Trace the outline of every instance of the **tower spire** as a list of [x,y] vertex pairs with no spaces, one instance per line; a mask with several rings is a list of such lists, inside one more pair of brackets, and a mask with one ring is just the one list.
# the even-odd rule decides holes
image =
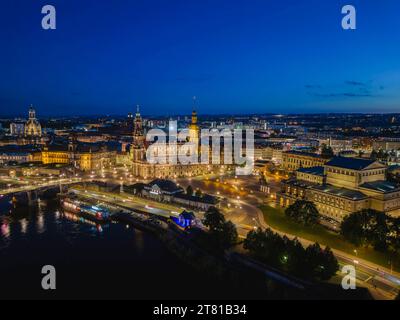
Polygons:
[[193,111],[197,110],[196,109],[197,101],[197,97],[195,96],[193,96]]

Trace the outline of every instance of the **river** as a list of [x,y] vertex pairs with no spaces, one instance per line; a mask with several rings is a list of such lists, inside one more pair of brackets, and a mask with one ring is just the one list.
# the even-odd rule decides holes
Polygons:
[[[165,299],[203,299],[226,298],[228,293],[221,284],[190,268],[167,250],[161,242],[150,234],[119,224],[111,224],[101,227],[62,212],[57,201],[44,201],[34,208],[24,207],[13,208],[8,199],[1,199],[0,206],[0,299]],[[53,265],[57,270],[57,289],[53,291],[44,291],[41,287],[42,274],[41,270],[44,265]]]

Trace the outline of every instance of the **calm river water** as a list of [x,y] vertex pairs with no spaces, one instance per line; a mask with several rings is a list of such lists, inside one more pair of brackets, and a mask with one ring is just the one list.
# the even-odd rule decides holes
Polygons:
[[[74,216],[62,213],[56,201],[45,202],[34,208],[21,207],[13,208],[8,199],[1,199],[0,206],[0,299],[17,298],[73,298],[80,299],[91,298],[110,299],[114,298],[125,299],[201,299],[226,298],[226,288],[206,276],[195,271],[179,260],[164,247],[162,243],[152,236],[141,231],[118,224],[112,224],[100,227],[87,221],[81,221]],[[41,268],[45,265],[53,265],[57,272],[57,290],[49,292],[41,289]]]

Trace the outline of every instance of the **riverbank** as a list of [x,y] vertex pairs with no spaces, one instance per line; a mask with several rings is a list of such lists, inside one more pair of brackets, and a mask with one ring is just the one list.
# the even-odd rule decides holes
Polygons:
[[[165,243],[148,232],[132,227],[127,228],[124,223],[111,223],[100,228],[82,219],[73,219],[71,215],[65,215],[56,201],[43,201],[41,208],[21,206],[13,209],[8,202],[0,203],[0,278],[1,284],[0,299],[152,299],[205,299],[244,298],[242,293],[232,292],[232,287],[226,287],[226,283],[197,270],[191,267],[166,248]],[[54,265],[57,271],[57,290],[53,292],[42,291],[40,285],[42,277],[41,268],[47,264]]]
[[390,269],[391,265],[390,261],[393,261],[393,271],[400,272],[400,258],[398,255],[395,259],[388,253],[384,253],[373,250],[373,248],[359,248],[346,241],[340,234],[330,231],[323,227],[318,225],[313,227],[302,226],[288,219],[285,215],[283,210],[265,205],[260,207],[263,212],[265,222],[273,228],[279,231],[296,236],[300,238],[326,245],[333,249],[339,250],[351,255],[355,255],[355,249],[357,253],[357,257]]

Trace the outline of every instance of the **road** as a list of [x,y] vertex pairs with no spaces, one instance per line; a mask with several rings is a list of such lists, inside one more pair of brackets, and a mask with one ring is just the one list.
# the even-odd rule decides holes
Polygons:
[[169,218],[171,216],[176,216],[183,210],[178,207],[173,206],[152,201],[147,199],[143,199],[126,194],[119,194],[104,192],[95,191],[89,190],[85,190],[81,188],[72,188],[69,190],[84,198],[91,200],[96,200],[100,203],[105,202],[103,203],[111,204],[117,207],[120,205],[122,205],[127,208],[134,209]]
[[[258,228],[270,228],[280,234],[292,238],[296,236],[274,230],[265,221],[259,206],[264,203],[266,195],[258,191],[258,177],[236,177],[232,175],[226,176],[210,175],[204,177],[175,180],[182,188],[190,185],[195,189],[199,188],[206,193],[217,195],[224,199],[221,209],[227,219],[232,221],[237,227],[239,236],[244,238],[251,229]],[[341,265],[356,264],[357,278],[360,284],[369,288],[375,297],[383,299],[393,298],[400,286],[400,274],[394,273],[387,269],[343,252],[336,250],[332,250]],[[136,179],[131,177],[126,170],[107,172],[100,176],[93,173],[86,177],[77,177],[66,179],[54,179],[25,181],[24,185],[0,191],[0,195],[32,190],[43,187],[55,186],[60,184],[68,184],[93,180],[100,180],[116,182],[127,184],[135,183]],[[106,201],[117,205],[122,203],[126,206],[169,217],[182,211],[180,207],[150,201],[127,195],[115,195],[103,194],[90,191],[77,190],[82,196],[101,201]],[[279,178],[271,175],[269,182],[273,189],[279,190]],[[306,239],[298,239],[305,247],[313,243]]]
[[[245,237],[250,230],[260,227],[264,229],[269,228],[281,235],[292,239],[296,236],[278,231],[271,227],[266,223],[262,212],[259,208],[266,198],[266,195],[258,192],[258,186],[256,178],[252,177],[240,178],[228,177],[212,179],[199,179],[181,180],[180,184],[185,187],[190,184],[194,189],[199,188],[204,192],[212,194],[217,194],[227,199],[231,206],[222,210],[228,220],[236,224],[238,231],[240,237]],[[400,285],[400,274],[392,272],[388,269],[338,250],[332,250],[341,266],[346,265],[355,265],[357,273],[358,284],[368,288],[376,299],[393,299],[399,291]],[[314,242],[305,239],[297,238],[304,246],[308,246]]]

